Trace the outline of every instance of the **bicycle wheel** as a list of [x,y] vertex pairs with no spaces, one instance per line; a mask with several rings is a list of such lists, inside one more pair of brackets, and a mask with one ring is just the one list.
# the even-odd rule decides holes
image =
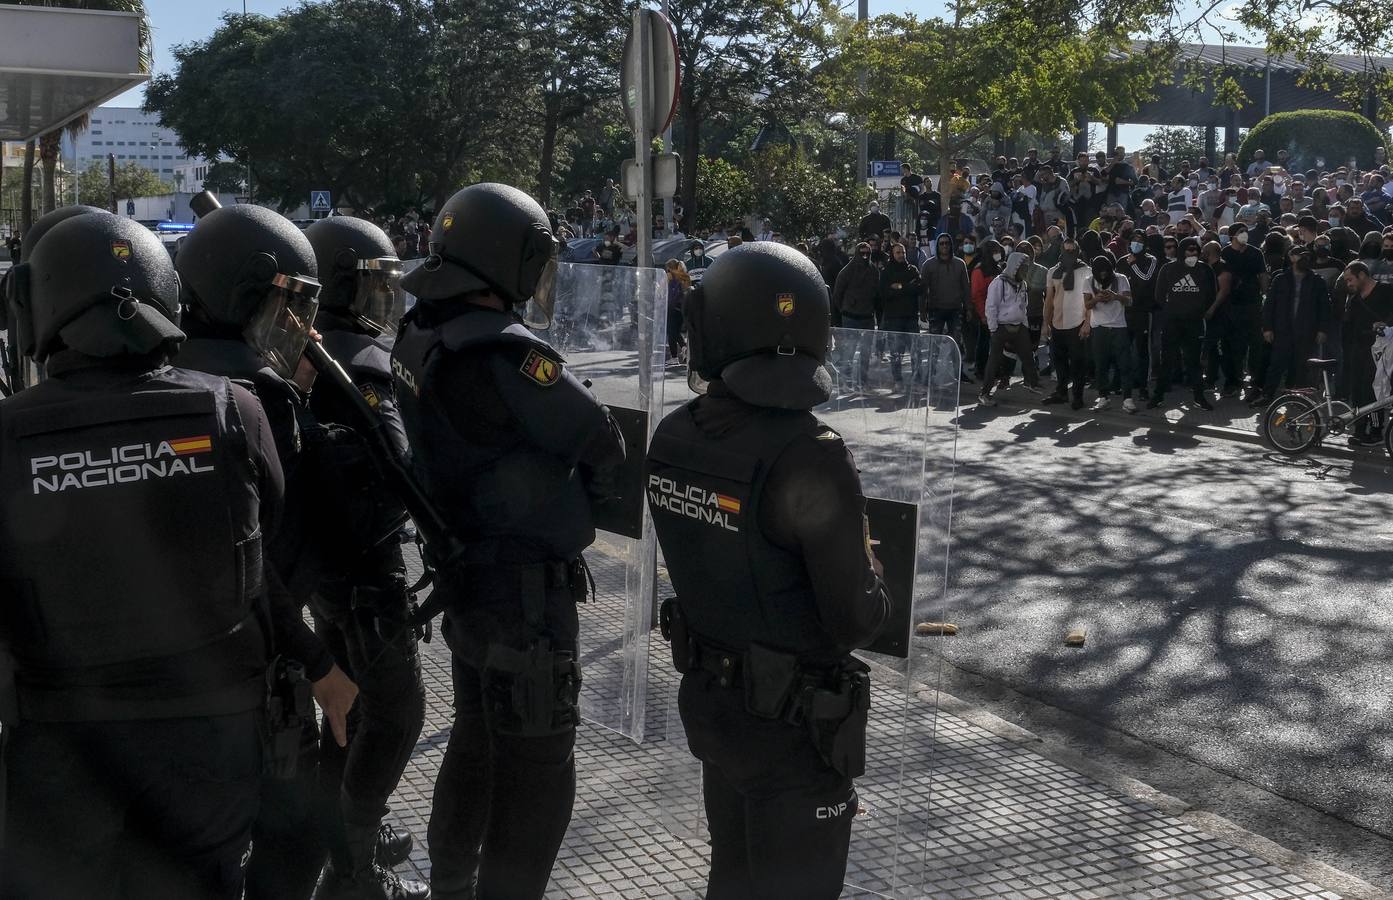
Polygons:
[[1264,432],[1268,442],[1275,450],[1288,455],[1298,456],[1317,446],[1324,435],[1324,430],[1320,408],[1311,397],[1297,394],[1284,394],[1275,399],[1268,407],[1263,417]]

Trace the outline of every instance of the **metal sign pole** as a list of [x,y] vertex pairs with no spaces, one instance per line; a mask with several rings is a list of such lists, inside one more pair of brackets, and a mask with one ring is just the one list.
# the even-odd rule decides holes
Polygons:
[[[664,235],[670,237],[677,231],[677,224],[674,219],[675,204],[672,195],[664,196],[664,216],[665,228]],[[663,135],[663,152],[668,153],[673,152],[673,141],[671,124],[670,121]],[[661,9],[664,17],[668,17],[670,10],[670,0],[662,0]]]
[[649,114],[651,87],[654,75],[651,69],[651,34],[645,10],[639,3],[635,8],[633,16],[634,35],[638,50],[637,82],[638,98],[635,124],[635,161],[639,184],[636,221],[637,235],[636,245],[637,253],[636,266],[647,267],[652,266],[652,199],[651,144]]

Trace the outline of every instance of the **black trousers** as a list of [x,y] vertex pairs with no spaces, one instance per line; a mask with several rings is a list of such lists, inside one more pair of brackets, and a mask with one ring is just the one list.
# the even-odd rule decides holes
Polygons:
[[164,900],[236,900],[242,895],[244,858],[257,809],[261,767],[261,746],[255,711],[241,714],[193,719],[82,723],[23,722],[5,729],[3,755],[8,791],[5,812],[5,845],[0,854],[0,897],[6,900],[135,898]]
[[1170,316],[1166,320],[1162,346],[1162,361],[1156,379],[1156,395],[1164,394],[1171,387],[1171,374],[1183,363],[1184,379],[1196,393],[1204,389],[1200,366],[1200,351],[1206,323],[1200,318],[1181,318]]
[[340,748],[324,722],[320,750],[320,805],[336,867],[349,864],[343,825],[375,827],[387,812],[387,801],[398,785],[424,724],[425,697],[415,635],[407,621],[409,610],[404,585],[395,585],[390,576],[379,590],[362,586],[355,592],[346,581],[324,584],[313,602],[317,630],[339,664],[360,688],[358,698],[349,716],[349,747]]
[[[487,694],[483,659],[490,641],[524,647],[539,631],[523,621],[521,600],[481,584],[466,614],[447,612],[443,629],[453,653],[454,721],[444,757],[437,775],[429,831],[432,888],[434,900],[541,900],[571,816],[575,793],[574,728],[544,737],[524,737],[500,732],[491,713],[493,699]],[[541,633],[555,648],[576,651],[578,623],[574,594],[565,589],[548,590]]]
[[712,860],[706,900],[766,900],[777,896],[806,900],[834,900],[841,895],[848,856],[852,822],[859,801],[851,781],[823,763],[805,729],[778,721],[756,718],[745,711],[742,689],[721,688],[710,674],[700,672],[684,675],[679,692],[679,707],[691,752],[703,763],[704,798],[711,838]]
[[905,356],[909,357],[911,365],[911,377],[916,383],[919,379],[922,361],[916,340],[910,336],[919,334],[919,320],[915,315],[886,317],[881,324],[882,331],[893,332],[888,337],[888,346],[893,381],[899,382],[902,377],[902,363]]
[[300,754],[296,774],[288,779],[263,777],[260,786],[260,807],[252,829],[252,851],[246,874],[246,900],[304,900],[312,891],[321,873],[328,851],[328,839],[320,810],[318,760],[319,730],[311,719],[302,732]]
[[1068,395],[1077,400],[1082,400],[1087,374],[1087,352],[1079,333],[1081,328],[1077,326],[1069,329],[1052,329],[1051,334],[1051,350],[1056,379],[1055,394],[1061,396]]

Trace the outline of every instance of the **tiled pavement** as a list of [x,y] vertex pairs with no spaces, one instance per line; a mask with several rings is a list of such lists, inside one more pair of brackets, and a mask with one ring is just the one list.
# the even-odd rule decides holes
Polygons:
[[[934,707],[932,690],[922,688],[906,700],[899,674],[879,667],[870,734],[870,772],[858,784],[863,808],[856,825],[849,879],[883,892],[894,870],[909,886],[894,896],[946,898],[1044,898],[1165,897],[1336,898],[1341,895],[1311,883],[1159,809],[1041,755],[1027,745]],[[574,815],[547,894],[548,898],[694,898],[701,897],[708,854],[699,837],[675,838],[659,819],[659,808],[673,809],[671,772],[692,770],[666,739],[667,702],[676,685],[663,651],[653,648],[648,685],[648,732],[644,745],[587,723],[580,729],[577,748],[579,783]],[[413,827],[420,842],[410,864],[422,878],[429,873],[425,836],[433,781],[450,729],[449,653],[439,639],[422,649],[429,705],[424,732],[393,804],[393,817]],[[904,746],[908,805],[898,819],[908,842],[919,841],[923,858],[894,864],[895,802],[886,786],[897,766],[902,711],[910,713]],[[623,583],[618,564],[590,555],[601,594],[584,612],[592,627],[620,615],[616,586]],[[846,898],[876,895],[848,888]]]

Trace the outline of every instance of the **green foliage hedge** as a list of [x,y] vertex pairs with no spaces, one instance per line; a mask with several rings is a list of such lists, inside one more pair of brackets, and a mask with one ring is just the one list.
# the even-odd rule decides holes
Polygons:
[[1324,159],[1326,171],[1332,171],[1354,158],[1359,168],[1367,170],[1373,167],[1375,147],[1382,146],[1388,149],[1385,135],[1364,117],[1354,112],[1327,110],[1298,110],[1270,115],[1259,122],[1244,138],[1239,151],[1239,164],[1245,167],[1251,163],[1255,151],[1262,148],[1268,160],[1273,160],[1280,149],[1288,149],[1296,163],[1298,172],[1317,167],[1316,159]]

